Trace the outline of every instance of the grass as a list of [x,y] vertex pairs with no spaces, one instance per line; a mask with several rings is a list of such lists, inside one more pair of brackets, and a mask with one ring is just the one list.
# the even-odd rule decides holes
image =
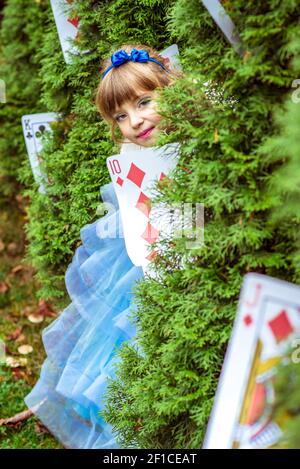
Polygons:
[[[55,318],[46,315],[41,323],[33,323],[27,318],[31,314],[35,314],[41,312],[41,304],[36,297],[37,285],[34,276],[34,269],[22,261],[26,247],[24,232],[24,224],[27,218],[24,209],[25,202],[20,195],[0,203],[0,339],[4,342],[6,357],[0,361],[0,419],[10,417],[26,409],[24,398],[29,392],[38,378],[41,365],[45,357],[44,349],[41,339],[41,331]],[[9,448],[63,448],[60,444],[41,424],[35,416],[24,421],[13,425],[0,426],[0,449]],[[5,362],[8,355],[18,361],[25,358],[27,362],[13,368]],[[25,355],[21,355],[18,349],[22,345],[32,345],[33,351]]]

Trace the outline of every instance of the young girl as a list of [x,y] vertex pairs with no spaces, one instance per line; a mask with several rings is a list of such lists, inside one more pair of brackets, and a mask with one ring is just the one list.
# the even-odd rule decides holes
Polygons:
[[[135,328],[128,319],[128,313],[134,309],[132,290],[134,283],[143,277],[142,268],[133,265],[126,253],[117,199],[111,182],[100,189],[103,201],[114,204],[116,210],[113,214],[109,213],[95,223],[87,225],[81,229],[82,246],[78,248],[66,273],[66,286],[72,302],[54,322],[43,331],[43,341],[48,356],[42,367],[40,379],[24,401],[66,448],[116,448],[117,444],[111,426],[100,417],[108,376],[113,377],[113,366],[116,362],[115,352],[124,340],[128,340],[135,336]],[[145,147],[154,146],[160,130],[158,126],[160,118],[156,110],[155,95],[157,89],[169,85],[177,76],[158,53],[146,46],[126,45],[116,52],[103,65],[96,101],[100,113],[111,126],[114,140],[117,127],[121,132],[124,143]],[[99,237],[101,225],[118,231],[116,236],[108,232],[106,237]]]

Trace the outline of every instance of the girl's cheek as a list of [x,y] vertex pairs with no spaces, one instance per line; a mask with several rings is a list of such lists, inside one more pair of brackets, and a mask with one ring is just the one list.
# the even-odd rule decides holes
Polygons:
[[126,126],[124,124],[123,126],[119,126],[120,130],[122,134],[122,135],[126,137],[128,133],[128,130]]
[[157,111],[156,105],[154,108],[153,106],[150,110],[150,113],[149,114],[151,118],[160,119],[160,117]]
[[156,113],[153,115],[155,122],[155,123],[159,123],[161,119],[161,116]]

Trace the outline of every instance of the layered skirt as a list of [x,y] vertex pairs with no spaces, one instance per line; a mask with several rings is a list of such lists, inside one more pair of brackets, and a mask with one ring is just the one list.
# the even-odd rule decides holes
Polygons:
[[132,318],[136,307],[132,288],[143,275],[142,268],[133,265],[126,252],[117,199],[111,182],[100,189],[103,201],[108,204],[109,213],[92,224],[84,226],[81,230],[82,245],[77,249],[65,277],[67,290],[72,301],[56,320],[43,331],[42,337],[47,356],[41,370],[40,378],[30,393],[25,399],[27,405],[61,443],[67,448],[117,448],[116,436],[110,425],[98,414],[103,409],[108,377],[115,377],[116,351],[125,340],[134,339],[136,330]]

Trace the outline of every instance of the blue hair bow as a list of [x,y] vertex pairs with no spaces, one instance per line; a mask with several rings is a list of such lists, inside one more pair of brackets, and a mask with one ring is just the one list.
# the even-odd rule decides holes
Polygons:
[[117,51],[112,54],[111,59],[112,65],[107,68],[102,75],[102,79],[112,68],[118,67],[123,64],[129,61],[136,62],[145,63],[151,61],[161,66],[164,70],[168,71],[163,64],[155,59],[151,58],[146,50],[142,50],[132,49],[130,56],[125,50],[121,50]]

